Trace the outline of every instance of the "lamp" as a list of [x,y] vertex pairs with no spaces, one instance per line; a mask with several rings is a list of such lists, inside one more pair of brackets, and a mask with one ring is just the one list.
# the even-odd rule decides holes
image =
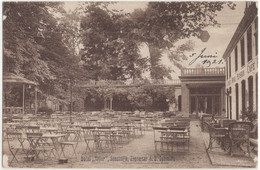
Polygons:
[[227,95],[231,94],[231,90],[229,89],[227,89],[225,93]]

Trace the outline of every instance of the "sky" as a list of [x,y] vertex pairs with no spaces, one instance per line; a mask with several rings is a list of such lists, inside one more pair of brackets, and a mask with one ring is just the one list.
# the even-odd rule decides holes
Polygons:
[[[194,52],[194,56],[198,56],[204,49],[203,55],[212,55],[216,56],[216,61],[217,59],[218,64],[211,64],[207,63],[203,64],[203,60],[198,60],[192,64],[189,64],[193,57],[187,57],[190,59],[187,61],[183,61],[182,63],[185,67],[192,68],[196,67],[199,65],[205,67],[205,68],[210,67],[224,67],[225,63],[221,61],[222,57],[236,29],[244,14],[245,2],[241,2],[235,1],[236,9],[232,11],[229,7],[225,6],[222,11],[218,12],[216,19],[222,25],[219,27],[208,27],[204,29],[209,33],[210,37],[207,42],[203,42],[199,39],[194,37],[187,39],[182,40],[175,44],[176,46],[181,44],[189,40],[193,41],[195,45],[193,51],[186,53],[187,56],[191,56]],[[139,1],[141,2],[135,1],[121,1],[116,4],[112,4],[110,8],[119,10],[123,9],[124,12],[133,12],[135,9],[140,8],[144,9],[147,5],[148,1]],[[176,69],[176,68],[169,60],[166,54],[162,58],[162,62],[165,66],[170,68],[175,71],[172,74],[173,79],[177,78],[180,74],[180,70]],[[74,10],[76,6],[78,6],[76,2],[71,1],[65,3],[65,10]],[[149,50],[144,44],[140,50],[140,51],[143,56],[149,56]],[[149,73],[144,73],[145,77],[149,75]]]

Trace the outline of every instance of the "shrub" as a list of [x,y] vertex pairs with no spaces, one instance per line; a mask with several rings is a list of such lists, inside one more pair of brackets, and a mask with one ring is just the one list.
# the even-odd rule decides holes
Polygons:
[[243,120],[247,120],[251,122],[255,121],[257,118],[257,111],[253,111],[253,109],[249,107],[247,109],[242,111],[242,118]]
[[45,107],[40,107],[38,110],[38,112],[41,112],[47,115],[51,115],[53,112],[53,110],[52,109],[47,107],[48,106],[43,106]]

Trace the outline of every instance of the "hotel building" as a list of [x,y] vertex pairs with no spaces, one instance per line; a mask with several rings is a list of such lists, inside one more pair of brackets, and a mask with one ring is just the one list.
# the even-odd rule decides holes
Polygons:
[[226,116],[230,119],[234,119],[238,120],[241,119],[242,111],[249,108],[254,110],[252,111],[257,111],[258,109],[257,102],[258,104],[258,27],[257,6],[256,2],[246,2],[246,6],[245,10],[244,15],[224,53],[223,57],[226,63],[225,75],[226,79],[225,81],[226,109]]

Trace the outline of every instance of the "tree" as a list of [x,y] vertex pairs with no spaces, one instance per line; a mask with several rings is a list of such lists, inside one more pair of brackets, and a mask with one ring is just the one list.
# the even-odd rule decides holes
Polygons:
[[[123,79],[140,77],[142,72],[149,69],[153,78],[160,78],[169,77],[169,69],[162,66],[159,62],[163,52],[170,52],[170,58],[177,67],[183,67],[177,59],[185,59],[184,52],[192,49],[190,41],[178,47],[173,46],[177,41],[192,36],[200,37],[201,33],[206,26],[214,26],[218,25],[217,21],[213,18],[216,16],[216,11],[220,11],[226,3],[233,10],[235,4],[227,2],[149,2],[148,7],[144,10],[139,9],[129,14],[125,14],[119,11],[109,10],[106,5],[100,6],[103,3],[95,3],[88,5],[85,9],[85,17],[81,20],[81,24],[83,48],[84,53],[82,57],[86,64],[86,69],[92,70],[95,79]],[[139,48],[141,43],[146,43],[150,51],[150,58],[142,57],[139,53]]]
[[63,3],[59,2],[5,2],[3,6],[4,14],[5,18],[3,22],[3,34],[4,38],[3,45],[4,56],[3,54],[4,68],[4,72],[12,72],[25,77],[31,80],[38,82],[40,90],[47,94],[53,95],[59,98],[65,99],[69,99],[69,83],[71,80],[84,79],[87,75],[84,70],[79,67],[79,58],[76,54],[76,42],[77,37],[73,36],[72,24],[63,18],[61,20],[53,15],[57,14],[68,17],[68,16],[62,7]]

